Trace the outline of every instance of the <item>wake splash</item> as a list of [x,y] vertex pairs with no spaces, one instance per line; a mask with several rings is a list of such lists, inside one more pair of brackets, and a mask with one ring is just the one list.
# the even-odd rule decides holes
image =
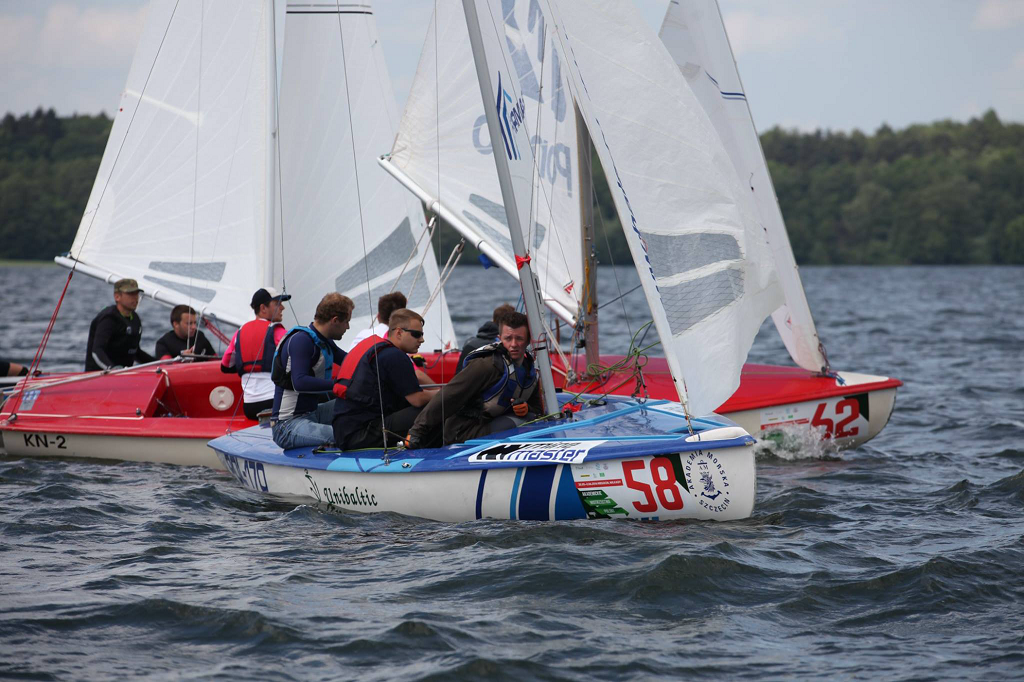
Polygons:
[[763,431],[758,434],[755,454],[758,460],[779,459],[788,461],[833,459],[838,457],[839,449],[832,439],[823,438],[824,429],[806,424],[793,424],[776,427],[769,431]]

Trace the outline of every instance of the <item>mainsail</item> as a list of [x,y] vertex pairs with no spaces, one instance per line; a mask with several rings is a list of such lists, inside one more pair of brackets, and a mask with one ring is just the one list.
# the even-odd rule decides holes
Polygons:
[[775,261],[780,283],[785,295],[785,304],[772,313],[773,320],[792,358],[799,366],[812,371],[821,371],[826,365],[774,189],[720,12],[716,0],[671,0],[659,35],[713,124],[732,160],[741,182],[749,187]]
[[[108,280],[133,276],[148,293],[164,303],[189,303],[207,315],[238,326],[252,317],[248,304],[254,290],[262,286],[286,288],[295,322],[308,323],[320,298],[329,291],[345,292],[357,303],[352,328],[369,325],[379,295],[398,288],[408,295],[411,307],[422,309],[439,282],[430,240],[420,238],[426,228],[419,205],[378,167],[374,158],[393,141],[398,116],[369,3],[322,4],[288,3],[283,22],[273,0],[240,3],[158,0],[152,5],[90,199],[69,257],[57,261]],[[439,298],[429,308],[426,330],[433,349],[455,341],[445,300]]]
[[605,173],[680,397],[693,414],[711,412],[738,388],[741,368],[761,322],[782,303],[782,295],[751,194],[741,183],[714,126],[658,38],[628,4],[606,0],[574,0],[549,4],[571,78],[571,92],[584,116]]
[[[458,2],[437,3],[392,152],[382,164],[509,274],[518,275],[473,62],[465,18]],[[500,28],[505,31],[507,49],[522,93],[534,159],[530,210],[523,215],[525,236],[530,257],[537,270],[545,304],[566,321],[574,322],[578,311],[583,279],[575,119],[560,46],[551,41],[553,36],[538,0],[502,3]]]
[[[407,296],[410,308],[422,311],[439,283],[438,269],[420,202],[396,184],[378,165],[377,156],[393,142],[399,116],[369,3],[322,4],[296,3],[288,4],[280,102],[281,234],[277,237],[283,254],[273,278],[283,280],[293,297],[292,306],[300,323],[311,321],[316,303],[328,290],[347,294],[355,303],[351,334],[372,324],[379,296],[398,289]],[[442,291],[429,307],[424,328],[429,349],[439,349],[456,340]]]

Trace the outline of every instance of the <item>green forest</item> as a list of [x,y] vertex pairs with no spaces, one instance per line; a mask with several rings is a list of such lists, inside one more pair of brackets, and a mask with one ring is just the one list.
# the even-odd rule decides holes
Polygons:
[[[823,131],[804,133],[773,128],[760,136],[798,263],[807,264],[1024,264],[1024,124],[1002,122],[993,110],[966,123],[943,121],[894,130],[884,125],[872,134]],[[86,203],[112,122],[106,115],[58,117],[52,110],[3,117],[0,131],[0,259],[49,259],[69,249]],[[599,256],[602,263],[628,263],[628,251],[612,203],[610,193],[594,157]],[[447,229],[442,236],[442,260],[459,237]],[[462,262],[472,262],[475,254],[467,253]]]

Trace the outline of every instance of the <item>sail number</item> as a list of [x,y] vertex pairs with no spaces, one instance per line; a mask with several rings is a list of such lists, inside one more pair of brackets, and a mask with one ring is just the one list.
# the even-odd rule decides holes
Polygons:
[[27,447],[51,449],[52,448],[66,450],[67,448],[65,436],[60,435],[33,433],[23,433],[24,441],[24,445]]
[[633,506],[642,513],[651,513],[657,511],[660,503],[662,508],[669,510],[679,510],[683,508],[683,500],[671,461],[666,457],[655,457],[650,460],[649,468],[653,491],[651,483],[637,479],[636,474],[645,474],[648,467],[645,459],[622,461],[623,474],[626,486],[641,493],[644,497],[644,501],[633,501]]
[[837,421],[825,416],[825,411],[829,405],[827,402],[818,404],[814,416],[811,421],[812,426],[819,427],[824,427],[824,438],[830,438],[834,437],[839,438],[856,436],[859,432],[859,427],[849,427],[849,425],[861,416],[859,402],[854,398],[846,398],[836,403],[834,416]]

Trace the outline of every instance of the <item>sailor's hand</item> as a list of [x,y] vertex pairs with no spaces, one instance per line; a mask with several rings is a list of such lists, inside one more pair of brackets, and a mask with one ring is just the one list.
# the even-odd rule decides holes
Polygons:
[[426,362],[422,355],[418,354],[414,354],[410,355],[410,357],[415,366],[420,367],[426,367]]
[[332,390],[333,394],[338,398],[344,398],[347,391],[346,386],[339,381],[336,381],[333,385]]
[[529,408],[526,402],[522,402],[512,404],[512,409],[515,416],[520,418],[525,417],[528,413]]
[[419,445],[418,441],[413,438],[412,434],[408,434],[404,440],[403,444],[407,450],[411,450],[418,449]]

